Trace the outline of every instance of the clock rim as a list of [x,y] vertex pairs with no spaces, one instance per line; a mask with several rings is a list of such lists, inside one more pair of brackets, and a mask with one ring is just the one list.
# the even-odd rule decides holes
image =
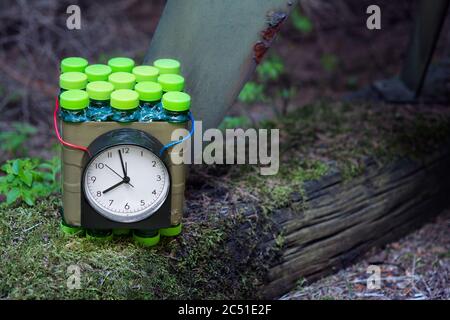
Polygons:
[[[120,223],[134,223],[142,221],[150,217],[160,209],[167,199],[170,192],[171,180],[170,172],[163,158],[162,158],[149,146],[143,145],[142,143],[130,142],[125,141],[112,144],[106,145],[96,151],[94,155],[88,160],[84,166],[82,180],[82,185],[83,195],[87,202],[95,212],[112,221]],[[150,207],[137,215],[130,217],[119,216],[108,211],[97,203],[86,189],[86,178],[87,170],[93,161],[101,154],[114,147],[121,146],[127,146],[125,145],[141,147],[155,155],[155,157],[159,159],[163,165],[168,180],[163,190],[162,195],[156,205]],[[147,138],[151,140],[156,140],[156,142],[160,144],[156,139],[139,130],[135,133],[144,133]],[[102,137],[101,135],[96,140]],[[124,130],[123,128],[118,130]]]

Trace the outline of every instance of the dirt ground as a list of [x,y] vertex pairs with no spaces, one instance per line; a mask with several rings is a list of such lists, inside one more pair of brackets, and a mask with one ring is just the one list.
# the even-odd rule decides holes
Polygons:
[[[330,276],[323,278],[315,283],[299,282],[299,288],[285,295],[280,299],[287,300],[333,299],[380,299],[384,300],[395,299],[423,300],[434,299],[450,299],[450,209],[447,209],[433,221],[425,225],[420,229],[393,243],[389,244],[383,249],[374,249],[366,254],[361,261]],[[381,270],[380,289],[368,289],[367,280],[370,275],[367,271],[369,266],[378,266]]]

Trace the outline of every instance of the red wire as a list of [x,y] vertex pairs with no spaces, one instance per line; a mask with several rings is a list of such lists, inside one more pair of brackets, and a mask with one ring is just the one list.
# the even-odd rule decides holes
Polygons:
[[87,148],[83,146],[72,144],[63,140],[59,132],[58,125],[58,119],[57,115],[59,107],[59,102],[57,97],[55,101],[55,106],[53,118],[54,122],[54,127],[57,138],[62,145],[78,150],[85,152],[90,156],[91,156],[90,152],[89,152],[88,148]]

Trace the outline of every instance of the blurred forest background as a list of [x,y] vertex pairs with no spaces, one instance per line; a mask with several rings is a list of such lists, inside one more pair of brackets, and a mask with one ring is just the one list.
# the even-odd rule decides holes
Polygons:
[[[166,1],[121,0],[99,1],[4,0],[0,5],[0,131],[20,134],[15,141],[0,142],[2,150],[0,162],[11,156],[22,147],[27,148],[32,155],[45,156],[55,140],[51,128],[53,101],[58,88],[58,71],[60,59],[67,56],[82,56],[97,62],[106,62],[108,58],[119,55],[133,57],[139,63],[143,58]],[[223,125],[231,127],[257,125],[259,121],[283,114],[289,109],[297,108],[317,99],[339,99],[346,93],[363,87],[375,80],[393,76],[399,71],[409,36],[414,13],[413,1],[403,0],[394,2],[386,0],[376,2],[382,7],[382,31],[371,31],[365,28],[366,17],[365,10],[372,0],[343,0],[339,1],[307,0],[301,2],[283,28],[270,52],[240,96],[237,103],[232,107]],[[81,7],[82,19],[82,30],[66,30],[66,6],[77,3]],[[448,55],[450,33],[446,31],[439,42],[437,58]]]

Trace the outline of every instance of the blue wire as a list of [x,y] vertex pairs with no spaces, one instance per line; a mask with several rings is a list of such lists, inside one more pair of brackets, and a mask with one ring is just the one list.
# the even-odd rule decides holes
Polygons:
[[160,151],[160,156],[162,156],[166,150],[176,145],[185,141],[191,137],[194,134],[195,130],[195,121],[193,116],[191,112],[189,112],[188,115],[191,122],[191,129],[188,135],[177,141],[173,141],[163,146]]

